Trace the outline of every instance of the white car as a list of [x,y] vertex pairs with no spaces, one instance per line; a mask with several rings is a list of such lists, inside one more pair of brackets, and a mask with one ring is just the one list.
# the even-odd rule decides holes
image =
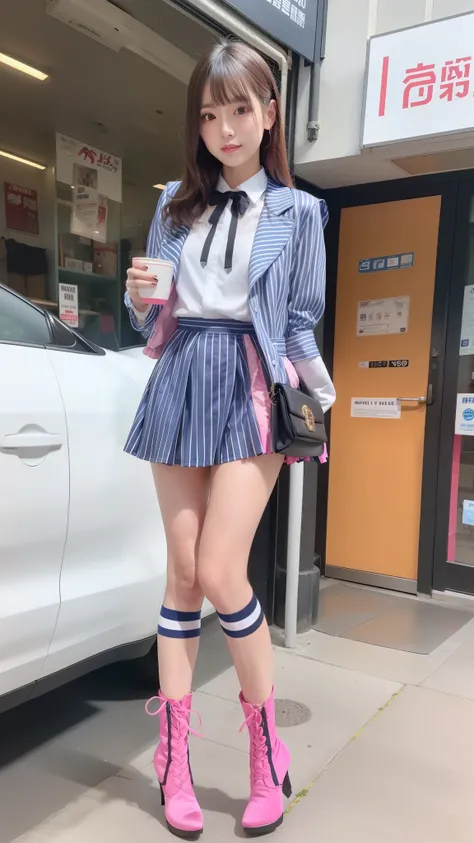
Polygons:
[[0,711],[106,662],[147,654],[154,642],[165,581],[166,556],[165,537],[149,465],[123,453],[123,446],[153,364],[139,349],[113,353],[94,346],[51,315],[5,287],[0,286]]

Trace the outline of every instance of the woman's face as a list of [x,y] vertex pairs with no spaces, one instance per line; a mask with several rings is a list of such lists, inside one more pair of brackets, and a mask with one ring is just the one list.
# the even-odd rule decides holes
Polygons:
[[201,111],[201,124],[200,133],[203,141],[210,153],[226,167],[239,167],[246,163],[259,154],[264,131],[270,130],[275,121],[276,113],[276,104],[274,100],[270,101],[269,105],[263,106],[255,95],[249,94],[247,99],[223,105],[212,104],[209,82],[204,89]]

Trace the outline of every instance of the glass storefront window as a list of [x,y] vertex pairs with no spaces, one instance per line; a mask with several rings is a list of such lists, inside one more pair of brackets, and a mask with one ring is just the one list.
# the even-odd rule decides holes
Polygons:
[[[474,434],[474,424],[471,435],[456,432],[454,437],[452,469],[448,548],[447,561],[474,567]],[[464,293],[462,324],[460,335],[457,385],[458,403],[456,430],[459,430],[460,419],[464,418],[463,424],[468,429],[471,412],[474,420],[474,198],[471,205],[469,232],[469,254]]]
[[[78,308],[78,330],[87,338],[99,345],[114,350],[120,348],[120,336],[122,277],[121,257],[120,253],[122,204],[108,197],[101,198],[97,186],[87,193],[87,186],[81,193],[80,186],[57,181],[58,274],[58,283],[77,286]],[[80,168],[75,166],[73,179],[78,180]],[[91,167],[83,167],[92,174],[93,179],[98,178]]]
[[[148,231],[160,193],[154,186],[180,177],[183,167],[183,118],[186,106],[187,84],[196,61],[219,34],[163,0],[150,3],[126,0],[122,4],[137,32],[133,50],[124,45],[119,51],[95,40],[68,20],[53,15],[53,5],[31,0],[11,4],[2,21],[2,40],[31,66],[46,67],[48,78],[42,82],[0,65],[0,104],[2,112],[0,150],[17,156],[16,160],[0,155],[0,281],[59,316],[66,291],[74,303],[70,324],[96,343],[113,350],[143,344],[143,336],[132,329],[123,301],[126,273],[133,257],[144,256]],[[72,140],[69,150],[77,169],[58,166],[57,135]],[[117,179],[95,180],[94,171],[102,165],[113,178],[114,159],[120,162]],[[78,185],[95,192],[90,207],[77,193]],[[74,158],[74,141],[84,150],[80,162]],[[97,226],[91,226],[94,201]],[[114,3],[107,3],[113,21]],[[35,32],[34,45],[27,33]],[[61,283],[73,290],[60,289]]]

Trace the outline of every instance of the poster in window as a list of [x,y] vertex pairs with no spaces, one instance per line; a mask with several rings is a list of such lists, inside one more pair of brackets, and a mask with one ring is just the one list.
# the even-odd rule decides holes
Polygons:
[[64,283],[59,283],[59,319],[72,327],[77,328],[79,315],[78,304],[78,286]]
[[102,243],[107,243],[107,227],[108,205],[107,197],[98,192],[98,170],[78,164],[74,164],[73,173],[74,184],[73,203],[71,214],[71,233]]
[[39,235],[38,196],[36,190],[7,182],[4,182],[5,218],[5,226],[7,230],[17,231],[35,235]]
[[82,186],[95,190],[111,200],[122,203],[122,162],[120,158],[76,139],[60,134],[56,134],[56,177],[58,181],[70,185],[77,186],[76,177],[80,179]]

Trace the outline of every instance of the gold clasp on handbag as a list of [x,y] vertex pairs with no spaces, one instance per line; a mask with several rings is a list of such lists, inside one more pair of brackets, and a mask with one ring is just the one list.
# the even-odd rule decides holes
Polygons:
[[302,414],[307,428],[309,432],[314,432],[315,428],[315,420],[313,412],[311,410],[307,405],[303,405],[302,410]]
[[269,391],[269,395],[271,403],[275,405],[277,402],[277,391],[274,384],[272,384]]

